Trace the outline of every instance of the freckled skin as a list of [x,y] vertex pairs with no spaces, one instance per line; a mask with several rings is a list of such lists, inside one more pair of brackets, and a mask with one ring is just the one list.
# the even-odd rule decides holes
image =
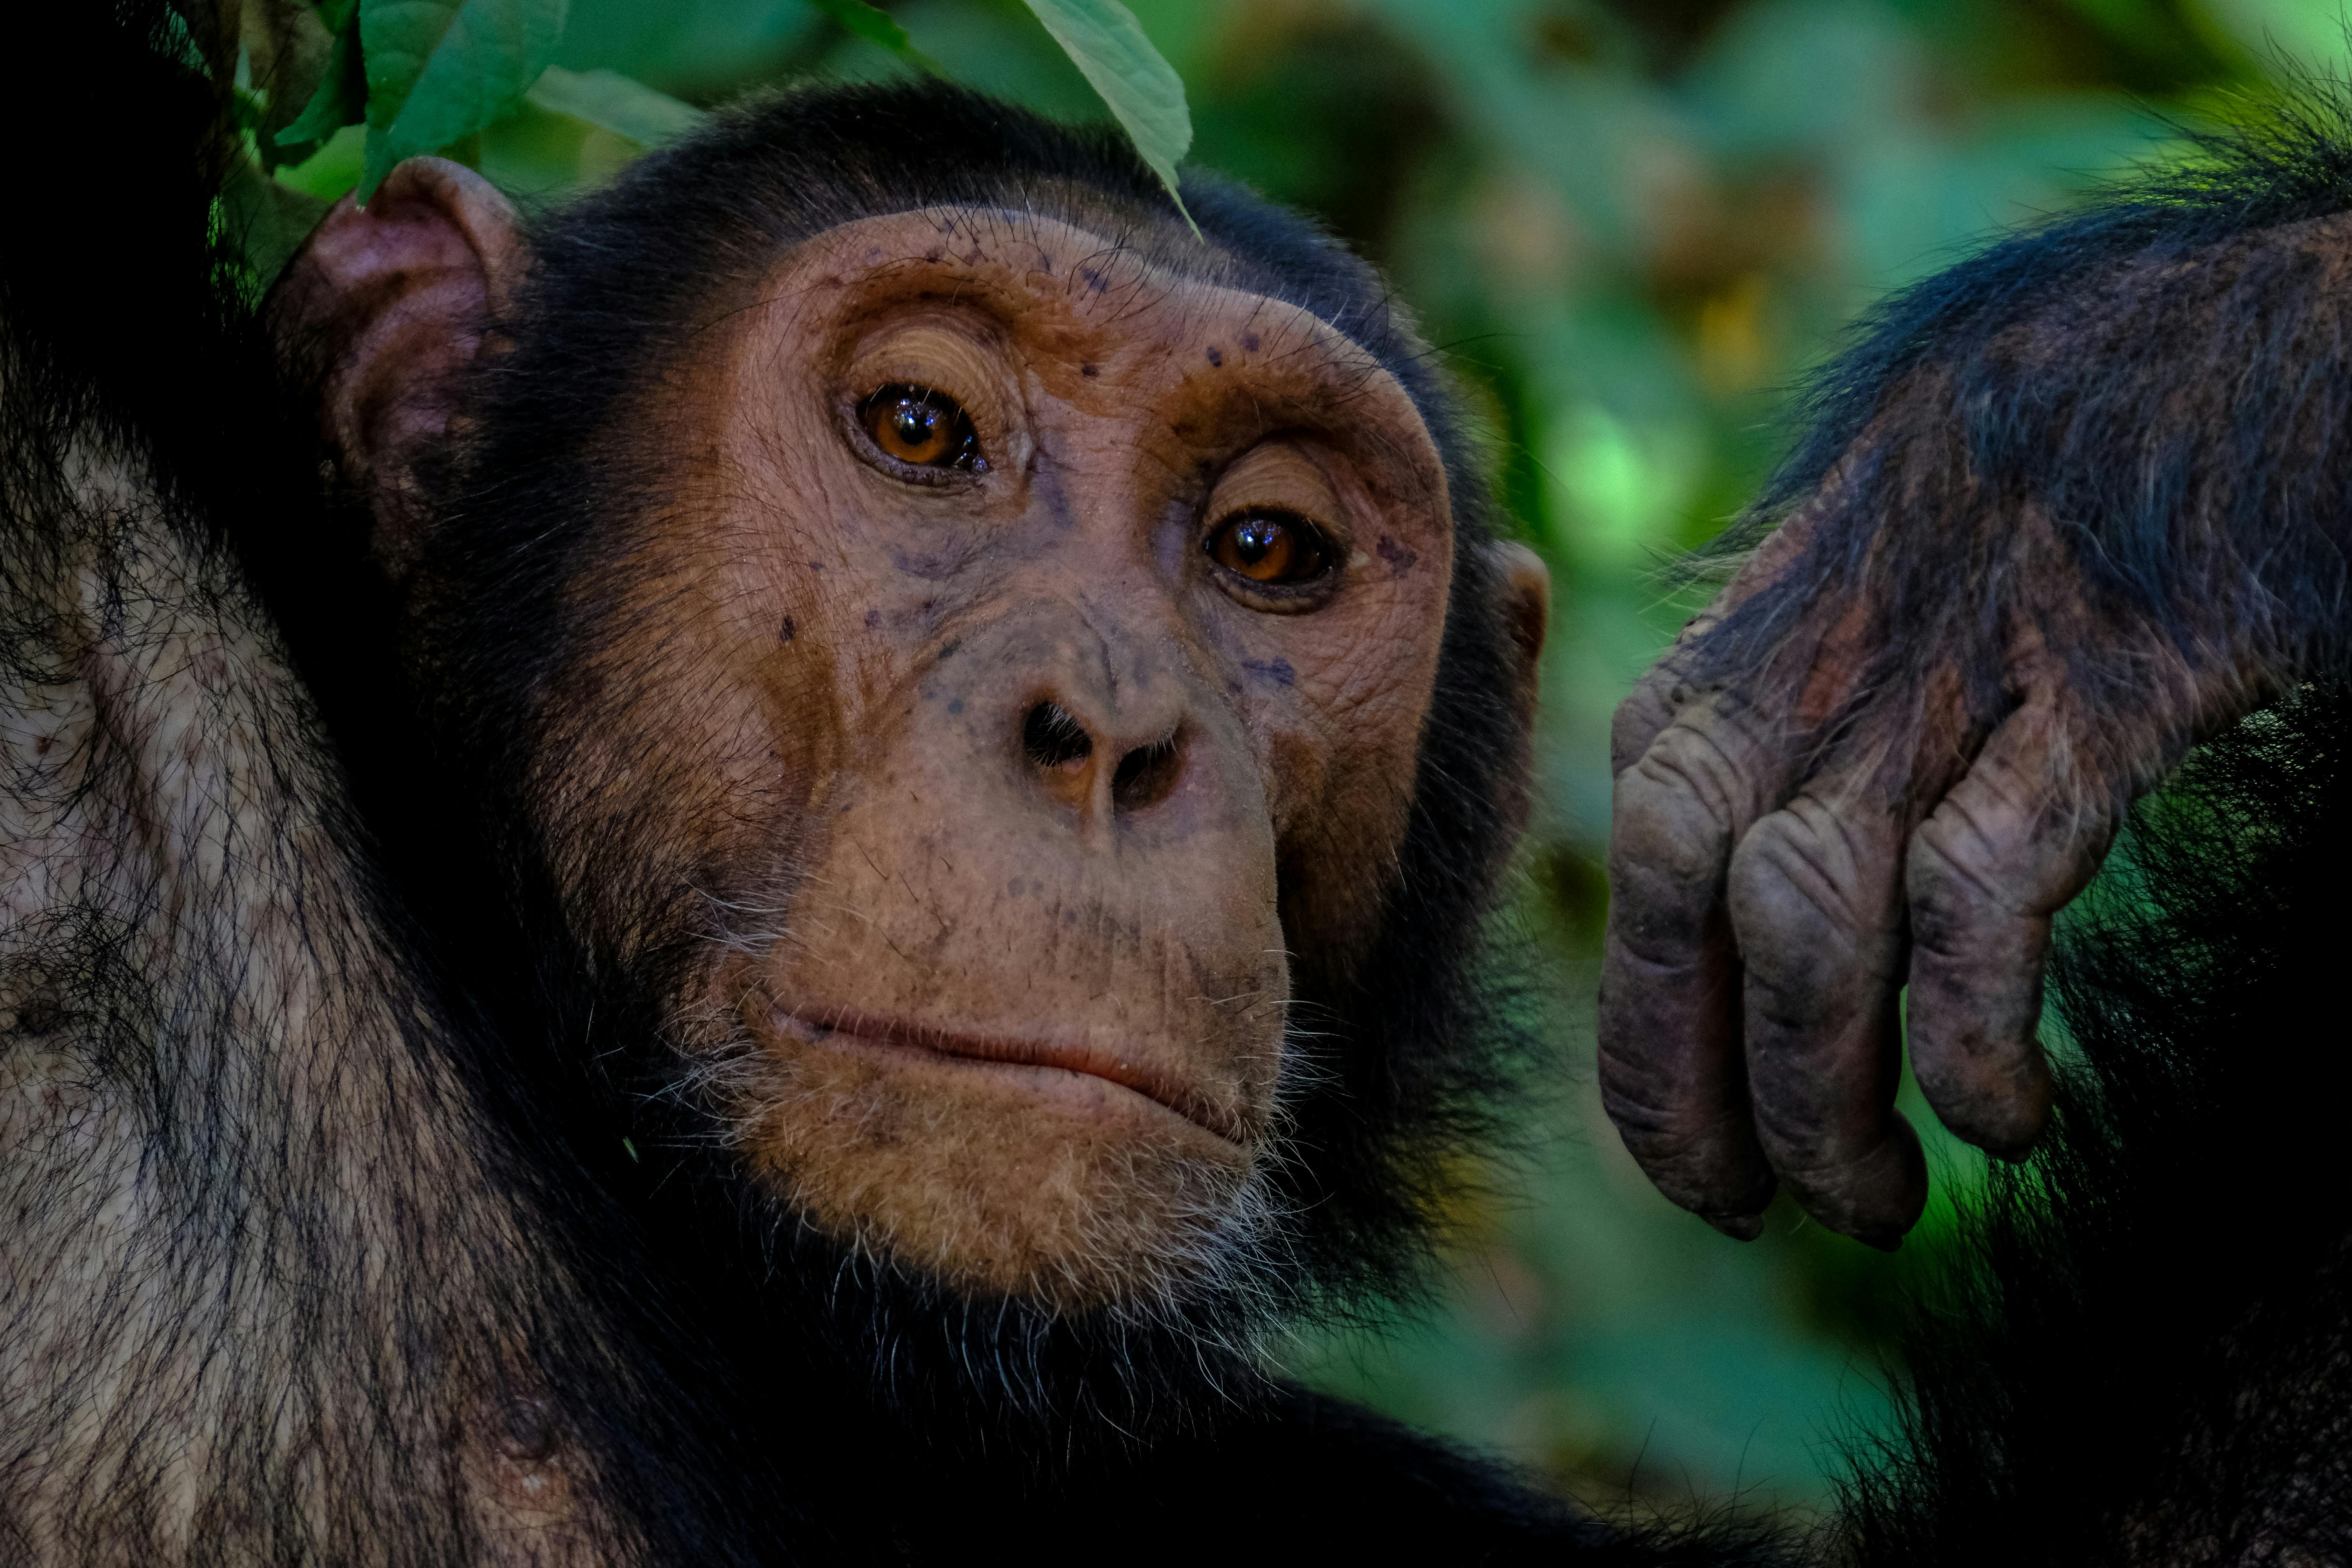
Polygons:
[[[638,540],[608,614],[625,634],[567,673],[597,731],[557,739],[551,754],[577,759],[623,736],[666,764],[605,769],[617,785],[572,808],[623,827],[650,813],[682,821],[698,851],[678,879],[723,904],[732,935],[679,1000],[691,1049],[723,1061],[751,1163],[817,1223],[972,1286],[1086,1303],[1133,1289],[1238,1200],[1269,1144],[1293,961],[1344,969],[1371,930],[1403,825],[1453,569],[1446,485],[1436,447],[1403,391],[1360,350],[1293,306],[1151,273],[1101,237],[1062,224],[931,211],[850,223],[792,252],[647,424],[678,428],[678,502]],[[1273,506],[1311,520],[1332,542],[1328,579],[1304,595],[1256,585],[1212,561],[1202,542],[1236,508]],[[977,466],[928,473],[892,464],[859,429],[860,400],[892,384],[936,389],[971,417]],[[1076,720],[1087,754],[1045,768],[1024,749],[1024,721],[1045,703]]]

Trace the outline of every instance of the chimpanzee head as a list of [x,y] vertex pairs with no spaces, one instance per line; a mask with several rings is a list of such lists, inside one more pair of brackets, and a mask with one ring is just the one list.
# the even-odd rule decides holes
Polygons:
[[1480,1129],[1511,1064],[1479,984],[1480,927],[1519,823],[1546,577],[1528,552],[1492,540],[1479,469],[1429,354],[1372,271],[1308,224],[1222,182],[1187,182],[1194,235],[1126,146],[937,87],[805,91],[734,112],[524,237],[494,192],[453,164],[404,165],[362,211],[340,210],[295,266],[278,315],[320,353],[331,432],[371,503],[373,556],[402,595],[404,661],[431,720],[433,755],[475,806],[534,939],[533,1003],[681,1114],[671,1130],[721,1154],[793,1236],[924,1300],[1073,1334],[1108,1325],[1244,1347],[1257,1322],[1398,1282],[1421,1251],[1444,1159]]

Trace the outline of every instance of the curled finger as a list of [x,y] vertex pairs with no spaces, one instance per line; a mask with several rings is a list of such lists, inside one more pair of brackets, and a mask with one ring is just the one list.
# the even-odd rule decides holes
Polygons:
[[1726,892],[1744,969],[1744,1028],[1749,1086],[1761,1147],[1776,1172],[1803,1207],[1830,1227],[1882,1247],[1895,1247],[1924,1206],[1927,1181],[1916,1135],[1893,1104],[1901,1067],[1897,1002],[1904,965],[1900,822],[1891,805],[1869,790],[1830,784],[1814,787],[1757,823],[1735,852]]
[[1737,1237],[1756,1235],[1774,1182],[1753,1130],[1739,1034],[1739,969],[1722,901],[1725,869],[1738,835],[1784,782],[1787,763],[1749,732],[1737,710],[1718,700],[1678,716],[1617,779],[1610,866],[1612,895],[1601,992],[1600,1084],[1605,1107],[1636,1160],[1668,1197]]
[[2030,704],[2001,723],[1975,763],[1919,829],[1908,851],[1906,877],[1914,948],[1910,973],[1909,1039],[1915,1074],[1930,1106],[1957,1135],[2003,1158],[2020,1158],[2031,1148],[2047,1119],[2052,1097],[2051,1071],[2036,1036],[2053,918],[2093,877],[2114,835],[2117,815],[2103,795],[2076,789],[2066,775],[2058,721],[2047,705]]

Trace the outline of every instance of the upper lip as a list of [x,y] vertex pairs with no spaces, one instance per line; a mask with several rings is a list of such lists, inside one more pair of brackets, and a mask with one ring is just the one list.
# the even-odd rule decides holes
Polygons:
[[1238,1144],[1246,1141],[1242,1116],[1200,1089],[1152,1064],[1119,1056],[1081,1042],[1008,1036],[959,1034],[936,1026],[893,1019],[849,1009],[826,1009],[815,1013],[777,1006],[776,1020],[821,1038],[846,1036],[860,1042],[896,1046],[969,1059],[1050,1068],[1098,1078],[1140,1094],[1217,1136]]

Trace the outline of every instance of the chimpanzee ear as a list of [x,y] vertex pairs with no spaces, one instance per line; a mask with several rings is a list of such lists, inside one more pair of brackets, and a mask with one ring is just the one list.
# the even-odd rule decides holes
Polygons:
[[1538,668],[1549,622],[1551,582],[1548,566],[1533,550],[1517,542],[1492,541],[1482,547],[1488,552],[1503,623],[1514,657],[1514,694],[1520,705],[1523,724],[1532,724],[1538,695]]
[[1497,803],[1503,816],[1506,838],[1501,849],[1507,855],[1524,833],[1532,804],[1533,729],[1538,697],[1538,665],[1549,614],[1550,577],[1548,567],[1533,550],[1515,542],[1499,541],[1484,543],[1510,662],[1509,693],[1517,710],[1517,723],[1511,741],[1515,754]]
[[417,462],[449,429],[457,374],[480,353],[487,326],[502,310],[529,259],[510,203],[478,174],[445,159],[415,158],[395,165],[363,209],[347,196],[330,212],[290,262],[270,301],[271,324],[287,356],[317,377],[323,432],[341,458],[346,473],[374,497],[374,554],[389,573],[404,575],[415,554],[419,510],[413,503]]

